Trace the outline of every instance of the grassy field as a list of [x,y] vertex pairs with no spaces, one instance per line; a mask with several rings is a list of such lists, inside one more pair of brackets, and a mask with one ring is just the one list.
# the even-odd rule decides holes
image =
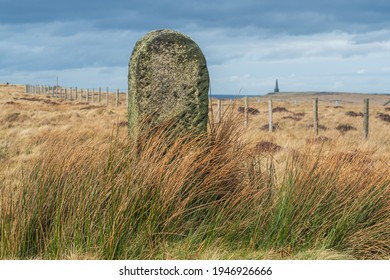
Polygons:
[[[206,135],[171,135],[168,121],[152,130],[144,129],[137,139],[129,140],[127,136],[127,115],[124,95],[119,107],[55,99],[47,95],[26,95],[22,86],[0,85],[0,258],[5,259],[390,259],[390,137],[389,106],[384,106],[390,96],[370,95],[370,135],[367,141],[363,140],[362,119],[364,94],[319,95],[319,120],[324,129],[315,137],[312,126],[312,94],[281,94],[274,97],[274,121],[277,129],[271,133],[261,128],[268,123],[268,98],[249,98],[249,105],[256,114],[250,114],[248,128],[243,126],[243,113],[238,112],[243,100],[223,101],[223,120],[216,124],[216,102],[210,105],[210,126]],[[342,124],[353,128],[346,132],[336,128]],[[334,108],[335,100],[340,100],[340,107]]]

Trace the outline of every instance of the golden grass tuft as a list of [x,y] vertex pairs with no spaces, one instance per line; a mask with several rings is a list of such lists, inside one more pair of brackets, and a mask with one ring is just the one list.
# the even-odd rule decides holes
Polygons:
[[[250,115],[249,128],[243,128],[243,120],[233,104],[225,107],[223,121],[215,125],[211,116],[208,134],[195,135],[171,131],[172,124],[168,121],[151,129],[143,129],[136,139],[127,138],[126,108],[101,107],[97,105],[74,104],[58,100],[58,105],[53,106],[48,102],[32,100],[22,93],[4,93],[0,103],[4,110],[0,111],[0,256],[4,259],[252,259],[390,259],[390,180],[387,124],[376,118],[371,118],[373,132],[367,142],[357,138],[360,131],[351,131],[342,136],[336,129],[335,120],[345,118],[345,111],[358,108],[322,108],[323,124],[331,128],[317,137],[306,127],[310,121],[310,107],[279,104],[303,119],[299,122],[283,118],[283,114],[274,114],[280,128],[272,133],[260,130],[261,124],[266,123],[266,104],[258,103],[259,115]],[[278,151],[255,150],[259,142],[278,144]],[[352,118],[351,125],[358,127],[359,118]],[[40,96],[39,100],[49,100],[48,96]],[[17,97],[18,104],[8,104]],[[379,110],[372,101],[374,113]]]

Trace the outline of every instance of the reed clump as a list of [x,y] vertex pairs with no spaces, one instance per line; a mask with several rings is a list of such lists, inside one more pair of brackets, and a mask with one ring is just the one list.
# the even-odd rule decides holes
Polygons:
[[[348,258],[367,259],[381,259],[390,257],[390,178],[384,162],[370,160],[368,155],[358,152],[351,154],[314,152],[310,149],[286,152],[286,161],[278,162],[268,153],[254,153],[242,139],[234,119],[227,119],[217,125],[210,125],[208,134],[196,134],[172,132],[172,124],[168,121],[153,128],[145,129],[135,140],[113,136],[108,146],[96,147],[77,140],[77,135],[52,135],[46,142],[46,151],[30,165],[20,172],[21,180],[13,194],[2,192],[0,210],[0,258],[33,259],[37,258],[50,259],[83,258],[108,259],[137,259],[182,258],[205,256],[211,247],[222,253],[211,254],[211,258],[234,258],[237,254],[241,258],[253,258],[255,252],[273,252],[273,258],[310,258],[310,252],[337,252]],[[3,180],[0,184],[2,191],[7,182]]]

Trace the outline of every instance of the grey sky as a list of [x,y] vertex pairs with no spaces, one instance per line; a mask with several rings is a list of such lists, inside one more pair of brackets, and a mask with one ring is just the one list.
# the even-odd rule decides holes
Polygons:
[[169,28],[186,33],[200,45],[207,59],[210,72],[213,93],[236,93],[241,90],[242,94],[263,94],[273,89],[275,78],[279,79],[281,91],[308,90],[375,92],[390,92],[390,1],[373,0],[301,1],[218,1],[134,1],[116,0],[106,1],[4,0],[0,0],[0,82],[47,84],[53,84],[57,75],[65,86],[89,87],[108,86],[126,89],[127,67],[130,54],[136,41],[147,32],[154,29]]

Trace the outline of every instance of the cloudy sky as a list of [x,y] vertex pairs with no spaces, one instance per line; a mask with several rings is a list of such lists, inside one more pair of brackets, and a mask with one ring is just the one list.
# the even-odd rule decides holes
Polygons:
[[57,76],[61,85],[95,88],[101,86],[126,90],[129,57],[137,40],[150,30],[167,28],[177,30],[190,36],[201,48],[207,60],[211,79],[212,94],[264,94],[274,89],[275,79],[279,79],[280,91],[341,91],[379,93],[390,93],[390,0],[278,0],[209,0],[205,1],[143,0],[0,0],[0,83],[54,84]]

